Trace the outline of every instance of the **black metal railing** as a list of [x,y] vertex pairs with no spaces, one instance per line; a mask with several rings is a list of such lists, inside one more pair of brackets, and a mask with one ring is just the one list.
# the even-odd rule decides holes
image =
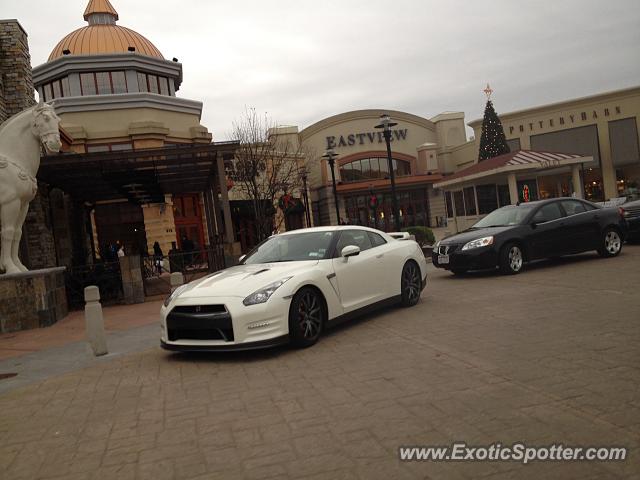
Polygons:
[[123,295],[122,280],[119,262],[102,262],[90,265],[78,266],[67,268],[65,272],[65,283],[67,299],[69,309],[80,309],[84,307],[84,287],[95,285],[100,289],[101,303],[106,305],[118,303],[122,299]]
[[170,293],[170,274],[176,272],[182,273],[186,283],[205,275],[225,268],[224,250],[222,245],[216,245],[208,248],[189,251],[173,251],[165,256],[149,256],[141,258],[145,290],[145,296],[152,296]]

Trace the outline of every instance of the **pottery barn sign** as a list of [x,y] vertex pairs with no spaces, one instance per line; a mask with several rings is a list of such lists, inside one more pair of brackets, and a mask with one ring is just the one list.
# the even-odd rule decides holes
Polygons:
[[593,110],[589,112],[584,111],[579,114],[575,113],[562,115],[556,118],[550,118],[547,120],[541,120],[518,125],[511,125],[508,127],[510,135],[516,131],[525,132],[528,126],[528,131],[533,131],[536,129],[544,129],[548,126],[550,128],[567,124],[573,124],[577,122],[583,122],[591,120],[596,120],[600,117],[608,117],[613,114],[617,115],[621,115],[621,107],[616,105],[613,109],[605,108],[599,111],[597,110]]
[[[374,131],[376,132],[359,133],[336,136],[326,136],[327,148],[328,149],[339,147],[345,147],[357,145],[362,145],[376,143],[385,143],[384,135],[382,131]],[[408,131],[408,129],[391,130],[391,141],[399,141],[406,140]]]

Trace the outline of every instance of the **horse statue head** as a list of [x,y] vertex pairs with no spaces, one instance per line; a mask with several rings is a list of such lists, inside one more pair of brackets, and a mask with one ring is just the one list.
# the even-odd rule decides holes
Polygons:
[[60,118],[56,114],[52,105],[44,103],[41,99],[40,103],[13,116],[0,126],[0,270],[8,274],[20,273],[27,270],[18,257],[20,240],[22,236],[22,228],[28,211],[29,203],[37,195],[37,177],[43,146],[47,153],[58,153],[62,147],[59,131]]
[[40,100],[39,104],[33,109],[33,115],[32,132],[39,139],[41,144],[44,146],[48,153],[56,153],[60,151],[62,144],[60,139],[59,128],[60,119],[56,114],[53,106]]

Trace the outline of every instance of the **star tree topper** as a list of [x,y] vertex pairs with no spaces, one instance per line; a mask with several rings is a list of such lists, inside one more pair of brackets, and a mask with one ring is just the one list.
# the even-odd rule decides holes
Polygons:
[[490,100],[492,95],[493,91],[490,86],[488,82],[487,85],[485,89],[483,90],[486,95],[488,100]]

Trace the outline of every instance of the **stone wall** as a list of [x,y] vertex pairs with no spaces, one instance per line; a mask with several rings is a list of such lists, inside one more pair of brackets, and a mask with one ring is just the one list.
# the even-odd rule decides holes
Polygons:
[[33,105],[35,101],[27,34],[16,20],[0,20],[0,123],[15,114]]
[[55,243],[52,224],[52,212],[50,206],[49,192],[45,185],[39,184],[38,193],[34,199],[30,204],[29,209],[23,230],[23,247],[21,250],[23,263],[31,270],[56,266],[57,264]]
[[52,325],[67,315],[68,311],[64,279],[64,267],[7,275],[0,275],[0,333],[5,333],[28,329],[44,327]]

